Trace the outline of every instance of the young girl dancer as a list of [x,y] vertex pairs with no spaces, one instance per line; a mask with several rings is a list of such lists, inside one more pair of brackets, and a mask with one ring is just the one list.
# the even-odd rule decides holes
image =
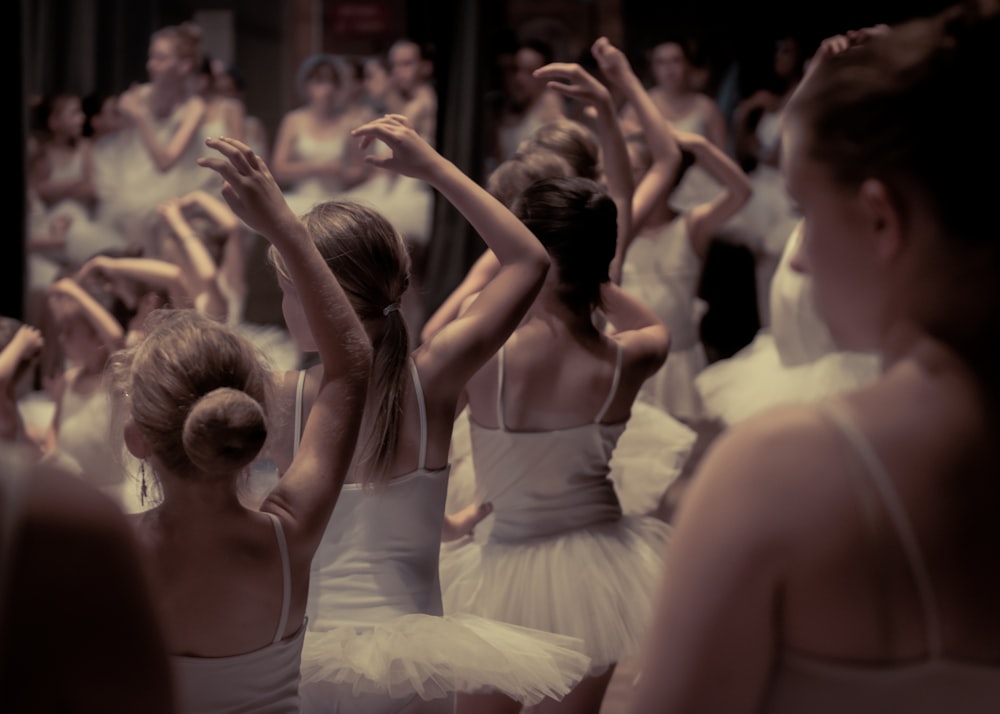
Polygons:
[[[526,703],[565,694],[587,669],[576,641],[469,617],[443,618],[437,571],[449,471],[448,456],[452,427],[464,382],[483,364],[517,325],[543,281],[549,262],[533,235],[509,211],[428,145],[401,115],[388,115],[354,130],[363,148],[377,139],[388,147],[387,156],[369,159],[378,166],[430,183],[464,214],[498,256],[500,272],[461,319],[455,321],[411,354],[399,302],[408,285],[408,257],[403,239],[384,217],[363,205],[341,201],[321,203],[303,218],[306,228],[347,293],[375,348],[371,384],[362,422],[362,439],[343,494],[314,560],[308,611],[309,627],[303,659],[303,703],[305,711],[400,712],[450,712],[452,692],[498,689]],[[323,365],[283,378],[279,393],[294,415],[293,425],[313,409],[316,383],[324,377]],[[284,261],[276,255],[286,323],[304,351],[311,351],[316,337],[301,318],[301,293],[286,279]],[[296,451],[298,428],[277,434],[271,453],[282,471]]]
[[[993,713],[1000,697],[1000,578],[994,565],[1000,543],[997,426],[1000,413],[1000,292],[996,278],[1000,249],[994,231],[994,189],[966,170],[971,156],[989,166],[1000,159],[1000,140],[988,112],[993,100],[978,90],[984,68],[998,61],[1000,13],[971,2],[932,18],[910,21],[877,36],[862,32],[827,46],[846,48],[822,60],[788,101],[782,139],[783,169],[804,217],[804,238],[797,262],[811,275],[817,309],[840,347],[878,350],[883,360],[883,373],[870,385],[816,404],[772,409],[729,430],[710,450],[683,501],[632,712],[941,712]],[[945,141],[927,141],[957,112],[970,123]]]
[[318,203],[335,197],[366,180],[371,173],[371,167],[362,161],[362,154],[349,136],[356,115],[350,111],[344,89],[344,66],[342,60],[330,55],[315,55],[304,61],[298,72],[298,87],[306,104],[287,113],[278,128],[271,164],[276,178],[285,190],[286,199],[297,214],[302,214]]
[[[703,406],[692,381],[708,362],[699,335],[696,300],[702,265],[710,243],[721,225],[745,204],[751,193],[750,182],[741,169],[710,141],[697,134],[672,131],[676,144],[721,187],[721,192],[713,199],[680,214],[663,196],[646,196],[644,224],[630,244],[623,267],[622,288],[647,305],[668,325],[671,331],[671,355],[661,370],[644,385],[642,398],[663,408],[679,419],[694,423],[702,417]],[[650,164],[645,144],[656,134],[671,130],[662,125],[648,129],[642,137],[633,136],[630,142],[635,170],[642,175]]]
[[147,66],[149,82],[126,91],[119,98],[118,109],[128,122],[120,138],[119,150],[124,154],[115,184],[104,188],[101,206],[102,219],[108,226],[122,231],[130,246],[142,246],[150,221],[155,218],[156,207],[163,201],[193,191],[212,181],[213,175],[200,169],[196,160],[203,154],[199,131],[206,112],[205,100],[193,92],[193,81],[200,54],[201,31],[195,24],[185,23],[160,29],[152,35]]
[[262,160],[234,139],[209,140],[225,158],[201,159],[224,178],[223,195],[242,220],[273,243],[293,283],[310,287],[302,292],[302,313],[317,336],[314,344],[325,368],[317,383],[313,408],[304,425],[300,451],[257,511],[243,507],[237,495],[238,478],[264,444],[272,412],[268,407],[269,375],[250,345],[229,328],[192,310],[164,311],[141,343],[118,357],[114,371],[125,412],[124,439],[131,454],[147,463],[162,489],[162,503],[136,517],[135,526],[153,584],[153,592],[175,671],[180,712],[252,711],[257,712],[298,712],[299,669],[311,562],[337,499],[354,451],[371,363],[371,349],[362,325],[298,219],[288,209]]
[[[479,501],[492,503],[494,523],[485,542],[467,543],[451,551],[442,568],[447,612],[468,612],[582,639],[592,662],[591,674],[557,707],[559,711],[597,712],[615,662],[633,653],[650,614],[649,585],[658,578],[665,524],[653,518],[623,516],[612,482],[607,478],[612,451],[625,428],[639,386],[663,363],[670,343],[666,327],[647,309],[609,282],[608,270],[615,251],[616,209],[607,194],[594,182],[579,178],[541,180],[525,190],[514,210],[548,249],[555,266],[527,317],[503,347],[468,383],[472,451]],[[495,695],[462,697],[460,711],[517,711],[517,703]],[[614,327],[609,335],[595,327],[593,313],[599,306]]]

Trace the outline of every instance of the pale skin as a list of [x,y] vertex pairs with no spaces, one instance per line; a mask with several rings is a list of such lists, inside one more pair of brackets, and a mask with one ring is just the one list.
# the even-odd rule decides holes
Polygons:
[[[725,119],[715,102],[705,94],[693,90],[689,82],[690,64],[678,43],[668,42],[653,47],[651,58],[656,84],[648,90],[649,96],[663,118],[672,123],[685,120],[691,116],[702,116],[706,125],[705,137],[718,148],[725,149],[727,130]],[[629,100],[621,115],[623,123],[639,124],[638,108]]]
[[251,652],[272,642],[282,599],[280,556],[269,514],[279,517],[288,545],[291,574],[291,600],[288,624],[281,636],[291,636],[303,626],[310,562],[335,505],[353,453],[371,360],[371,347],[339,284],[327,269],[301,223],[287,207],[264,162],[241,143],[230,139],[211,139],[206,142],[222,156],[200,159],[201,164],[218,172],[224,180],[223,197],[241,219],[277,247],[293,281],[311,285],[303,300],[303,310],[319,336],[316,347],[327,370],[318,384],[314,406],[306,422],[299,453],[257,510],[245,508],[238,499],[236,473],[194,478],[165,469],[133,422],[126,423],[125,443],[135,456],[151,462],[165,494],[161,505],[137,517],[134,524],[153,583],[157,608],[171,653],[210,657]]
[[[454,416],[462,405],[462,385],[501,345],[522,318],[543,283],[549,262],[544,249],[522,223],[493,197],[423,140],[404,116],[388,115],[354,130],[364,149],[374,139],[383,142],[391,151],[391,155],[366,159],[378,167],[428,182],[460,211],[499,258],[502,266],[493,282],[473,302],[465,314],[412,353],[426,401],[427,429],[426,467],[433,470],[447,466]],[[419,417],[413,384],[407,386],[397,450],[387,470],[391,478],[413,472],[418,465]],[[302,295],[283,283],[285,321],[302,349],[310,350],[313,332],[296,327],[302,324],[297,315]],[[470,508],[447,524],[442,537],[451,538],[464,534],[489,513],[488,506]],[[290,428],[277,435],[270,452],[281,470],[287,464],[292,448]],[[278,380],[278,397],[291,413],[297,375],[291,372]],[[307,414],[314,404],[315,384],[324,375],[322,366],[307,371],[303,406]],[[376,321],[365,326],[370,330],[382,329]]]
[[[174,41],[164,36],[153,40],[150,46],[147,68],[151,82],[128,90],[119,97],[118,107],[121,114],[133,123],[154,163],[161,172],[166,172],[173,168],[194,139],[198,128],[204,119],[206,107],[204,100],[188,90],[186,84],[192,72],[192,64],[190,59],[180,57],[177,53]],[[168,116],[179,111],[180,120],[176,130],[165,142],[157,135],[155,122]]]
[[[575,312],[564,305],[558,296],[558,275],[553,269],[526,318],[505,345],[504,378],[505,427],[513,431],[541,432],[575,427],[592,422],[610,389],[618,345],[622,350],[622,374],[615,394],[603,423],[619,423],[628,419],[636,396],[643,382],[663,364],[669,349],[669,331],[651,311],[612,283],[602,285],[601,296],[610,329],[605,333],[595,327],[590,310]],[[614,665],[602,674],[586,678],[560,702],[545,700],[532,711],[580,714],[596,714],[614,670]],[[487,428],[497,428],[496,406],[497,358],[493,357],[469,382],[466,389],[471,420]],[[521,704],[500,694],[483,695],[459,694],[457,711],[495,714],[520,711]]]
[[8,441],[19,441],[26,442],[24,427],[17,408],[17,382],[15,378],[20,365],[41,351],[44,341],[40,331],[35,326],[23,325],[18,328],[11,340],[0,352],[0,439]]
[[347,135],[354,127],[355,115],[347,112],[339,80],[331,75],[328,79],[312,78],[306,83],[307,101],[305,105],[286,114],[279,125],[271,161],[275,178],[284,186],[291,187],[302,180],[312,177],[330,177],[347,187],[356,185],[369,177],[372,168],[363,161],[363,154],[354,142],[347,141],[344,155],[336,159],[320,159],[299,155],[295,149],[296,138],[302,133],[317,141],[331,141]]
[[[609,193],[615,202],[619,217],[616,255],[610,270],[612,280],[619,283],[622,260],[636,231],[646,220],[656,197],[663,192],[675,173],[678,154],[676,144],[660,132],[651,133],[650,147],[654,162],[636,185],[621,129],[616,117],[610,92],[580,66],[573,64],[554,64],[536,70],[536,76],[548,80],[552,91],[570,96],[594,108],[603,159],[605,179]],[[621,88],[641,110],[640,117],[652,132],[655,120],[649,99],[622,52],[602,36],[592,45],[592,52],[599,65],[614,87]],[[488,250],[477,260],[461,283],[426,322],[421,335],[425,340],[458,315],[467,298],[477,293],[489,282],[496,270],[496,258]]]
[[[722,226],[746,204],[752,194],[752,186],[748,177],[737,164],[707,139],[697,134],[674,130],[662,123],[655,131],[668,133],[677,146],[692,153],[695,158],[695,165],[702,167],[723,189],[710,201],[696,205],[682,215],[687,227],[688,238],[695,254],[702,260],[706,258],[711,242]],[[643,205],[645,222],[648,227],[661,226],[682,216],[669,206],[669,202],[661,196],[659,201],[652,197]],[[636,169],[641,171],[645,168],[639,163],[635,163]],[[653,135],[647,132],[647,138]]]
[[[656,615],[642,660],[642,672],[629,712],[759,712],[783,653],[795,653],[846,666],[906,669],[927,656],[927,631],[917,592],[898,537],[882,505],[874,511],[874,529],[866,519],[863,494],[875,498],[857,457],[823,413],[815,406],[793,406],[771,411],[733,427],[707,454],[681,504],[670,547]],[[806,129],[793,119],[783,132],[783,167],[792,193],[802,209],[806,233],[795,266],[811,274],[818,307],[841,347],[879,351],[884,372],[872,385],[838,398],[839,404],[873,448],[900,499],[927,564],[943,634],[944,657],[960,662],[995,666],[1000,657],[1000,619],[993,604],[1000,595],[1000,579],[993,565],[1000,529],[987,509],[1000,495],[995,476],[1000,466],[993,439],[995,409],[964,356],[930,334],[919,318],[919,296],[930,292],[947,301],[951,288],[939,265],[951,237],[918,190],[870,178],[852,186],[835,182],[828,168],[808,155]],[[827,50],[844,51],[852,42],[829,42]]]

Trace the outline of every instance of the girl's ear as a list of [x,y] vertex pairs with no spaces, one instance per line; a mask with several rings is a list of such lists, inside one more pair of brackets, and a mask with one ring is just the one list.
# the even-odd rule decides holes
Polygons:
[[890,262],[903,250],[903,218],[898,205],[886,185],[878,179],[867,179],[860,186],[859,195],[868,226],[876,240],[877,256],[880,262]]
[[152,451],[146,439],[134,422],[130,416],[124,426],[124,438],[125,444],[131,454],[140,460],[144,460],[148,458],[152,455]]

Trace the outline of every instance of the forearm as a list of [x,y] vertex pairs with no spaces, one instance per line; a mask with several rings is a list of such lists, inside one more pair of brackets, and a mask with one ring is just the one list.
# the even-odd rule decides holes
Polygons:
[[297,220],[282,236],[269,236],[278,251],[292,283],[300,288],[298,293],[323,365],[324,375],[351,380],[367,380],[370,364],[371,345],[363,326],[340,285],[332,273],[303,225]]
[[545,250],[524,224],[496,199],[449,161],[442,159],[429,181],[468,221],[493,252],[502,266],[525,262],[547,266],[548,260]]

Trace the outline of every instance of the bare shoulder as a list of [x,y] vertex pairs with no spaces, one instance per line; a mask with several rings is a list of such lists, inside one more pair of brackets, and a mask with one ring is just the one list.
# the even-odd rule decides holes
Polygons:
[[726,525],[726,529],[762,543],[794,543],[837,516],[841,503],[847,507],[849,490],[843,467],[846,462],[844,446],[819,408],[812,405],[777,407],[726,430],[708,450],[681,505],[679,519],[683,521],[687,510],[693,522],[706,517],[713,523]]

